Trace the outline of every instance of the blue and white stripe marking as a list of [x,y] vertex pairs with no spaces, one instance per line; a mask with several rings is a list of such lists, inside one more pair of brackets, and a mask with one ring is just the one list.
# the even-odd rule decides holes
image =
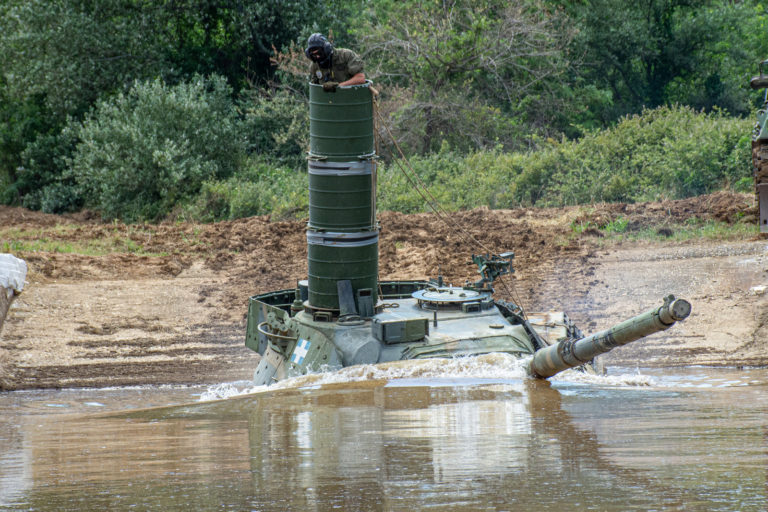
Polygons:
[[300,337],[292,354],[291,358],[291,362],[297,364],[302,364],[309,351],[311,343],[309,340],[301,339]]

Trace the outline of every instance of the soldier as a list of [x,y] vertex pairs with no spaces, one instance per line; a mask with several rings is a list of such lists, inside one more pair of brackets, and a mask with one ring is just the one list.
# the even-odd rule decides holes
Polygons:
[[309,37],[305,54],[312,62],[310,69],[310,83],[322,84],[325,91],[334,92],[338,86],[358,85],[365,83],[365,76],[363,72],[363,63],[360,57],[353,51],[342,48],[335,48],[322,34],[316,33]]

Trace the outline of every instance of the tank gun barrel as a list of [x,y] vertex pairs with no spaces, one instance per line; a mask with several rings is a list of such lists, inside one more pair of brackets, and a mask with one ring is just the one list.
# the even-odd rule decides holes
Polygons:
[[608,352],[615,348],[637,340],[651,334],[668,329],[678,321],[687,318],[691,311],[691,305],[687,300],[677,299],[670,295],[661,307],[655,308],[618,324],[605,330],[578,340],[564,340],[556,344],[538,350],[534,355],[530,363],[530,373],[534,376],[540,378],[547,378],[565,370],[585,364],[600,354]]

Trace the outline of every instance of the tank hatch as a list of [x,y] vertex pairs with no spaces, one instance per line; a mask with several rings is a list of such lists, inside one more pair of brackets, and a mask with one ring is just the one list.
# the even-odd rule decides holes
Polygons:
[[411,295],[416,300],[419,308],[432,311],[441,310],[460,310],[466,313],[488,309],[493,305],[493,300],[490,292],[473,290],[459,287],[448,286],[446,287],[433,287],[417,291]]

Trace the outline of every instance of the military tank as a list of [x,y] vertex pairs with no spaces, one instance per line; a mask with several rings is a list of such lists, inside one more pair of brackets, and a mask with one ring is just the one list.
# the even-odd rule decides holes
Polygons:
[[525,313],[519,304],[494,298],[494,282],[513,271],[513,253],[471,255],[482,278],[460,287],[445,283],[443,278],[408,281],[378,281],[378,252],[379,226],[376,219],[376,167],[371,82],[327,92],[319,85],[310,84],[309,217],[307,227],[308,277],[298,280],[296,288],[258,294],[249,299],[245,346],[262,355],[254,374],[255,385],[269,385],[279,380],[312,372],[331,371],[349,366],[414,359],[464,357],[499,352],[526,359],[530,375],[545,379],[571,367],[595,373],[595,357],[639,338],[666,329],[688,316],[692,308],[687,301],[668,296],[661,305],[600,333],[585,337],[564,312]]
[[757,113],[757,120],[752,133],[752,154],[754,183],[759,215],[759,225],[761,234],[768,233],[768,117],[768,77],[764,69],[768,64],[768,60],[763,60],[758,67],[759,74],[750,80],[750,87],[755,90],[765,89],[763,104]]

